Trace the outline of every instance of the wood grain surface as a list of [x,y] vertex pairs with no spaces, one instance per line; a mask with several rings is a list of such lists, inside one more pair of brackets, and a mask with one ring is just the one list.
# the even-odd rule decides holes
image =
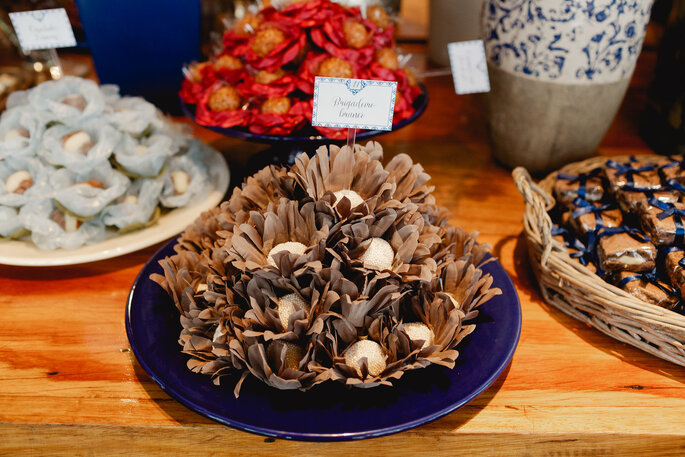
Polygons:
[[[442,419],[400,434],[370,440],[341,443],[312,443],[277,440],[227,428],[197,414],[167,396],[143,371],[130,352],[124,326],[124,312],[128,291],[143,264],[161,245],[118,258],[83,265],[54,268],[0,267],[0,455],[320,455],[393,454],[410,455],[637,456],[676,455],[685,453],[685,430],[682,426],[685,409],[685,370],[615,341],[579,323],[543,303],[528,263],[525,244],[521,235],[522,201],[507,170],[493,162],[488,148],[479,96],[455,96],[449,76],[426,81],[431,99],[427,112],[415,124],[379,138],[389,156],[406,151],[432,175],[437,201],[452,210],[452,223],[481,232],[480,241],[489,243],[518,288],[523,314],[521,341],[509,367],[490,388],[467,405]],[[641,60],[628,96],[599,152],[606,155],[648,152],[636,131],[655,57],[647,53]],[[223,151],[231,164],[233,178],[245,173],[246,160],[263,146],[233,141],[197,128],[198,134]]]

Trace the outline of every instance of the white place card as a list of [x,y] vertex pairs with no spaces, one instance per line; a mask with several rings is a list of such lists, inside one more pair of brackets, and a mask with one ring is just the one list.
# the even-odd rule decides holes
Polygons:
[[64,8],[39,10],[9,13],[10,18],[23,51],[68,47],[72,47],[76,45],[76,41],[66,12]]
[[397,86],[397,82],[368,80],[316,77],[314,90],[312,126],[377,130],[391,130],[392,126]]
[[457,94],[466,94],[484,92],[490,92],[490,87],[486,61],[484,45],[481,40],[449,43],[448,48],[455,90]]

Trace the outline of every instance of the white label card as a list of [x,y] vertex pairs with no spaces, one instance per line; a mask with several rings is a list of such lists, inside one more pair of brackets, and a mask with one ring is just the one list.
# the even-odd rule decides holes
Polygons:
[[316,77],[314,91],[312,125],[326,127],[348,128],[378,130],[392,130],[397,83],[385,81]]
[[67,47],[72,47],[76,45],[76,41],[66,12],[64,8],[59,8],[55,9],[50,9],[9,13],[10,18],[23,51],[27,51]]
[[448,50],[455,89],[457,94],[466,94],[484,92],[490,92],[490,87],[486,61],[484,45],[481,40],[473,40],[475,41],[456,42],[448,44]]

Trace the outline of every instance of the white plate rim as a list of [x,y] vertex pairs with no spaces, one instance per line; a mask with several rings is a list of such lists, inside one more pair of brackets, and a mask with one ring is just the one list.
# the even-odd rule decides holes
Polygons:
[[155,224],[143,229],[121,235],[109,228],[107,234],[108,238],[103,241],[69,250],[65,249],[43,250],[38,248],[29,240],[0,240],[0,264],[19,266],[41,267],[50,266],[73,265],[108,259],[140,250],[166,240],[180,233],[203,212],[214,207],[222,201],[230,183],[230,174],[227,162],[221,153],[201,143],[200,148],[203,155],[203,160],[208,171],[209,180],[213,188],[205,197],[180,208],[174,209],[161,216]]

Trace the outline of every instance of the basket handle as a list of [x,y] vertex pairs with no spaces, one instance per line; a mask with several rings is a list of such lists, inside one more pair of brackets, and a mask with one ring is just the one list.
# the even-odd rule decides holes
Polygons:
[[512,174],[515,184],[519,191],[523,196],[526,203],[527,207],[533,211],[535,226],[531,227],[539,233],[543,248],[541,263],[544,268],[553,247],[551,234],[553,225],[552,221],[548,214],[547,209],[555,204],[554,199],[546,192],[536,184],[533,181],[528,171],[523,167],[518,167],[513,170]]

